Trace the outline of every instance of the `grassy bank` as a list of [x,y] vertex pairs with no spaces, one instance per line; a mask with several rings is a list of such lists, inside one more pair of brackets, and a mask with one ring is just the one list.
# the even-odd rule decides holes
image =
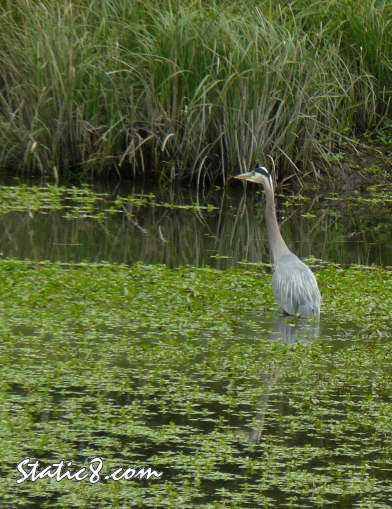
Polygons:
[[129,174],[149,174],[154,170],[169,178],[193,178],[199,182],[224,180],[235,171],[272,156],[284,172],[305,168],[317,171],[311,162],[314,158],[328,158],[343,141],[366,130],[374,129],[390,114],[392,30],[390,4],[365,0],[348,2],[327,0],[315,2],[298,1],[282,5],[274,2],[166,2],[98,1],[60,2],[2,1],[0,9],[0,167],[19,172],[39,172],[57,177],[114,169]]
[[[343,270],[329,266],[317,272],[323,299],[321,322],[325,330],[320,341],[287,345],[284,341],[271,342],[271,334],[263,320],[278,311],[273,301],[269,275],[249,270],[221,271],[188,267],[170,270],[162,266],[68,265],[0,260],[1,279],[0,350],[1,372],[0,507],[134,507],[205,508],[288,507],[388,508],[391,492],[391,347],[390,343],[391,303],[391,273],[382,269],[354,268]],[[120,468],[149,466],[163,473],[160,479],[97,482],[45,479],[16,483],[22,476],[15,466],[25,458],[40,462],[41,468],[60,461],[72,462],[71,471],[87,466],[96,457],[103,458],[102,476]]]

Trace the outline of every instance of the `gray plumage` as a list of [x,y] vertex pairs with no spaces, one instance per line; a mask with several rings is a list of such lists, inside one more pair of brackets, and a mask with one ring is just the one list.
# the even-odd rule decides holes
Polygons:
[[320,313],[320,295],[316,279],[310,268],[301,261],[295,254],[291,253],[281,258],[276,265],[272,278],[272,286],[274,295],[276,300],[280,306],[287,314],[294,315],[298,314],[306,318],[309,318],[314,316],[318,317]]
[[275,298],[283,311],[291,315],[300,315],[305,318],[319,317],[321,298],[316,279],[312,271],[293,253],[289,250],[281,235],[276,216],[273,185],[271,177],[266,168],[260,166],[244,174],[237,175],[236,178],[262,184],[264,188],[266,197],[266,208],[265,215],[270,247],[274,261],[274,272],[272,278],[272,287]]

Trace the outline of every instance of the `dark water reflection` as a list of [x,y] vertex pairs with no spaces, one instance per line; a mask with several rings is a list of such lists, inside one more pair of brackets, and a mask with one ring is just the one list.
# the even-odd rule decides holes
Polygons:
[[[131,264],[137,261],[166,264],[171,267],[187,264],[197,266],[210,265],[222,269],[244,260],[251,262],[270,262],[264,219],[264,200],[261,192],[250,189],[245,193],[241,185],[233,183],[226,192],[221,189],[211,190],[201,195],[192,190],[164,190],[141,185],[123,185],[115,191],[100,187],[98,191],[107,193],[112,199],[116,194],[127,195],[134,193],[155,193],[156,202],[177,205],[215,205],[214,211],[148,206],[132,209],[132,215],[124,213],[109,214],[103,219],[87,218],[67,219],[62,211],[45,213],[11,212],[0,216],[0,249],[3,256],[67,262],[94,261],[105,261]],[[309,256],[339,263],[377,264],[392,265],[392,218],[390,206],[369,208],[348,200],[332,201],[320,196],[315,196],[310,199],[297,201],[280,198],[278,203],[281,228],[289,246],[300,256],[305,258]]]

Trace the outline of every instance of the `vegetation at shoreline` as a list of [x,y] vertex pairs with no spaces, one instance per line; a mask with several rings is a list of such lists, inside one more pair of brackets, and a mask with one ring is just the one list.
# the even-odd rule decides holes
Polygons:
[[[220,271],[207,268],[181,267],[177,269],[138,264],[132,267],[111,264],[67,265],[10,260],[0,260],[1,281],[0,358],[2,369],[0,392],[2,432],[0,437],[1,465],[0,507],[126,507],[213,508],[282,507],[388,508],[391,494],[391,359],[390,330],[392,273],[382,268],[356,267],[342,269],[327,265],[316,273],[323,296],[322,322],[325,328],[319,341],[290,344],[273,339],[264,319],[277,315],[270,284],[270,276],[260,271],[239,269]],[[42,479],[16,484],[23,477],[16,467],[24,458],[40,462],[40,469],[60,461],[72,462],[71,473],[87,465],[93,457],[103,458],[102,477],[118,469],[149,467],[163,473],[160,479],[97,482]]]
[[114,169],[128,175],[159,173],[162,178],[191,178],[201,184],[207,181],[226,180],[235,171],[272,156],[283,172],[305,168],[318,174],[312,161],[330,158],[333,153],[362,133],[389,125],[392,82],[392,6],[388,3],[369,0],[353,1],[292,1],[283,5],[268,1],[232,2],[166,1],[130,2],[126,0],[48,1],[4,0],[0,7],[0,168],[51,175],[56,179]]

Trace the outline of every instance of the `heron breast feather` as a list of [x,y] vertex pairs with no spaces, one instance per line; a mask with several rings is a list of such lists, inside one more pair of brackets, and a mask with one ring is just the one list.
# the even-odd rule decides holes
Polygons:
[[320,296],[316,280],[311,270],[294,255],[291,257],[287,257],[277,264],[272,279],[273,292],[277,301],[283,310],[290,314],[295,314],[299,313],[304,316],[318,316],[320,307]]

